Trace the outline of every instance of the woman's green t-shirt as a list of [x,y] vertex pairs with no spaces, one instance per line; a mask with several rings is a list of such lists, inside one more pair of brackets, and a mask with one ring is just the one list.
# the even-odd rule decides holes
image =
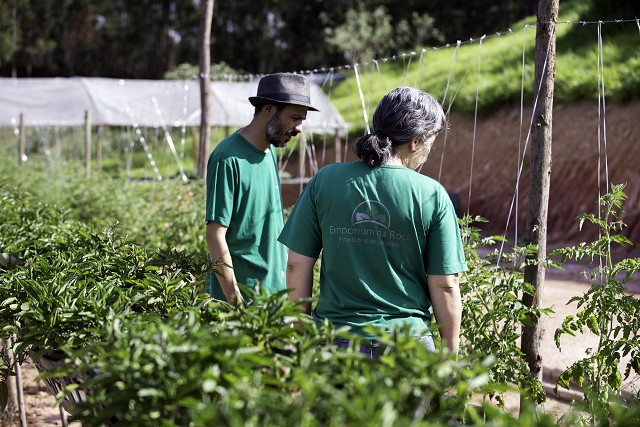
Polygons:
[[429,326],[431,302],[426,281],[427,274],[442,275],[458,273],[467,270],[459,229],[453,205],[445,189],[436,181],[403,166],[388,165],[371,169],[361,161],[327,165],[310,181],[295,206],[279,238],[289,248],[303,255],[316,258],[322,253],[319,300],[313,311],[313,316],[319,321],[327,319],[337,326],[349,326],[359,333],[364,326],[373,325],[390,330],[396,325],[407,323],[416,335],[424,335]]

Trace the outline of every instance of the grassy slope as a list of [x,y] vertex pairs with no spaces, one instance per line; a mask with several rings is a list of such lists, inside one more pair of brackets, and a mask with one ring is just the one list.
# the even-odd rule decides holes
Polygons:
[[[480,38],[464,41],[456,52],[456,43],[444,48],[426,49],[420,65],[420,49],[415,56],[407,56],[379,63],[380,72],[371,64],[362,64],[359,68],[361,86],[370,118],[378,100],[391,89],[400,85],[416,86],[434,95],[448,108],[472,115],[476,109],[476,91],[479,115],[489,114],[499,106],[511,104],[518,105],[523,86],[525,102],[532,101],[535,54],[535,16],[512,25],[513,32],[500,35],[489,35],[480,42]],[[580,99],[598,99],[598,24],[561,24],[557,25],[557,59],[555,87],[555,102],[570,102]],[[627,101],[640,96],[640,37],[636,23],[603,23],[603,55],[606,97],[615,101]],[[360,133],[364,127],[363,113],[354,71],[342,70],[347,79],[334,87],[330,94],[332,100],[345,119],[351,124],[355,133]],[[577,2],[561,2],[559,21],[579,21],[588,4]],[[607,26],[624,25],[624,30],[609,34]],[[523,45],[525,58],[523,85]]]

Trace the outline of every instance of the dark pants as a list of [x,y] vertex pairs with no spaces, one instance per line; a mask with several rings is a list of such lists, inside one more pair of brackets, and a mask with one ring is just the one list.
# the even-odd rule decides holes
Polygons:
[[[367,342],[360,344],[359,352],[365,355],[374,359],[378,359],[383,352],[384,348],[377,340],[374,339]],[[429,351],[435,351],[435,344],[432,336],[428,335],[420,337],[419,342],[425,346]],[[347,348],[350,344],[350,340],[341,338],[335,340],[335,345],[339,348]]]

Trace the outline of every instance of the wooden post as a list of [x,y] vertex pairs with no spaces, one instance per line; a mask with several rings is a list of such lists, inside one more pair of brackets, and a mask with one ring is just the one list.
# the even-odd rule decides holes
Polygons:
[[85,154],[85,177],[89,178],[90,174],[91,152],[91,114],[90,110],[85,110],[85,142],[84,146]]
[[341,160],[341,139],[339,135],[339,130],[336,129],[334,137],[335,161],[338,164]]
[[206,176],[206,170],[208,157],[210,133],[209,116],[209,112],[211,108],[210,95],[211,88],[210,79],[210,42],[214,0],[201,0],[201,7],[200,35],[199,52],[199,72],[201,104],[200,148],[197,163],[197,168],[198,176],[203,180]]
[[196,128],[197,127],[191,127],[192,143],[193,154],[194,158],[194,162],[197,170],[199,163],[199,141],[198,137],[199,133]]
[[[8,395],[7,398],[7,405],[5,411],[10,414],[15,413],[18,407],[17,400],[17,396],[16,383],[9,377],[6,382]],[[1,356],[3,351],[6,352],[6,356],[9,360],[9,364],[11,364],[11,359],[9,356],[10,349],[9,348],[10,344],[9,340],[1,339],[0,342],[0,354]]]
[[299,167],[298,174],[301,183],[303,182],[305,173],[305,168],[306,142],[306,136],[304,132],[301,132],[300,136],[299,155]]
[[0,342],[0,349],[4,348],[5,349],[9,364],[11,365],[15,373],[15,382],[11,381],[11,377],[7,379],[7,384],[9,389],[8,404],[7,408],[10,413],[15,413],[16,409],[19,415],[20,425],[22,427],[27,426],[26,415],[26,411],[24,401],[23,386],[21,366],[19,362],[15,359],[15,355],[12,349],[14,337]]
[[[547,223],[552,153],[552,121],[555,67],[555,25],[558,14],[559,0],[540,0],[537,20],[534,95],[536,102],[531,133],[532,142],[531,149],[531,174],[525,237],[525,243],[536,245],[538,250],[536,254],[530,257],[524,272],[524,281],[530,283],[534,289],[534,295],[523,295],[523,303],[529,307],[541,307],[545,272]],[[536,317],[531,319],[533,323],[522,328],[521,348],[531,371],[541,381],[543,365],[540,349],[544,332],[542,318]],[[527,400],[527,396],[521,396],[521,410]]]
[[19,117],[19,121],[18,150],[18,164],[20,165],[24,164],[26,160],[25,147],[25,143],[26,139],[24,121],[24,117],[23,113],[20,113]]
[[102,135],[104,130],[103,126],[99,126],[96,138],[95,155],[95,167],[96,171],[101,171],[102,146]]

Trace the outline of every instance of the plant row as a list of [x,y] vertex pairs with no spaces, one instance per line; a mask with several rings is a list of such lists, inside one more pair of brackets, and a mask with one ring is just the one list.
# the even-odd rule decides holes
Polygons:
[[[521,248],[498,263],[478,255],[479,249],[496,242],[496,238],[483,238],[467,217],[462,224],[469,268],[461,284],[464,297],[462,355],[458,358],[442,352],[429,353],[402,330],[380,335],[386,350],[378,361],[359,354],[359,339],[328,324],[318,326],[289,301],[285,292],[267,297],[258,291],[250,303],[238,309],[201,293],[205,273],[217,266],[209,263],[205,251],[149,250],[130,241],[111,228],[99,229],[76,221],[70,211],[45,204],[28,193],[5,182],[0,184],[0,338],[10,339],[17,361],[52,362],[58,368],[43,370],[42,378],[64,386],[57,396],[60,401],[80,391],[83,399],[68,408],[83,425],[340,425],[556,425],[553,419],[524,410],[519,420],[499,407],[505,391],[522,392],[533,401],[542,402],[545,397],[540,383],[530,372],[518,344],[521,326],[549,311],[523,306],[521,296],[534,290],[523,281],[519,271],[533,248]],[[616,378],[613,369],[604,369],[606,356],[582,363],[582,378],[574,367],[562,379],[591,385],[595,399],[604,397],[602,408],[594,408],[591,420],[610,419],[621,425],[640,418],[640,405],[621,406],[614,401],[617,383],[601,384],[590,380]],[[637,322],[637,299],[623,299],[613,285],[607,288],[614,298],[594,315],[603,316],[608,308],[622,307],[617,316],[624,322],[615,331],[602,322],[599,330],[611,339],[594,354],[633,354],[629,370],[637,369]],[[0,404],[12,371],[5,347],[0,365]],[[575,325],[570,318],[558,335],[579,330],[591,320]],[[337,337],[349,337],[354,345],[340,350],[332,344]],[[618,340],[618,331],[624,336],[624,346],[608,350]],[[631,273],[637,264],[628,261],[624,264]],[[563,252],[566,257],[579,255],[575,249]],[[587,298],[602,300],[595,290]]]

